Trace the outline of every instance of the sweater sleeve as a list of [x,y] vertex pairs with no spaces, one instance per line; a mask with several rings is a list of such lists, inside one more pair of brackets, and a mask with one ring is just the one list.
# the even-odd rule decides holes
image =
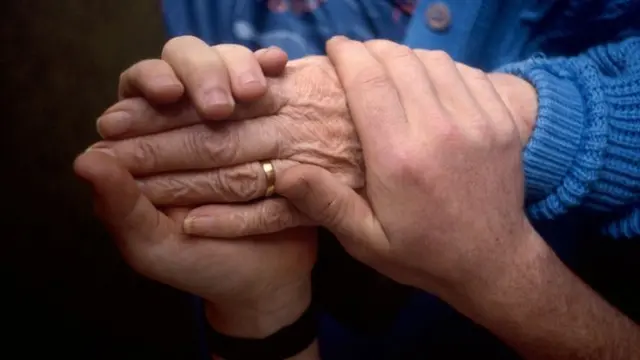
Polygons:
[[571,57],[543,58],[537,57],[504,66],[500,71],[518,76],[532,83],[537,90],[539,101],[538,116],[534,131],[523,153],[526,182],[529,216],[533,219],[553,219],[576,207],[580,207],[606,215],[608,223],[601,224],[604,232],[616,238],[640,236],[640,37],[633,37],[620,42],[594,47],[577,56]]

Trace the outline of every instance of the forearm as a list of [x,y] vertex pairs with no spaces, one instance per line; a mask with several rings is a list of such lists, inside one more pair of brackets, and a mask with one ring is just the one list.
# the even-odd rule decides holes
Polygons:
[[451,303],[465,314],[491,331],[527,358],[580,359],[640,359],[640,331],[639,327],[602,299],[567,268],[561,262],[536,233],[534,237],[518,256],[513,259],[509,268],[499,272],[501,276],[492,278],[489,284],[477,284],[454,299]]

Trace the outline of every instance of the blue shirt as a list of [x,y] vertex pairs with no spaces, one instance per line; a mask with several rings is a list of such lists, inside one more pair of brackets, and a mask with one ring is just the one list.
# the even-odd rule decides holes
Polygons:
[[[535,46],[525,49],[524,43],[528,38],[530,22],[520,10],[536,1],[528,0],[494,1],[451,1],[447,4],[433,1],[394,0],[278,0],[194,1],[164,1],[164,7],[170,35],[196,34],[209,43],[238,43],[254,49],[272,46],[282,47],[292,59],[313,54],[324,54],[324,43],[333,36],[340,34],[357,40],[386,39],[404,43],[412,47],[445,50],[456,60],[487,69],[521,58],[535,49]],[[431,25],[438,20],[439,15],[447,28],[439,29]],[[490,57],[484,56],[488,51],[496,54]],[[498,44],[495,48],[487,49],[492,44]],[[504,20],[495,21],[499,16]]]
[[[629,0],[441,0],[210,0],[163,0],[164,12],[170,36],[194,34],[211,44],[236,43],[255,49],[274,45],[282,48],[293,58],[323,53],[326,40],[338,34],[359,40],[384,38],[416,48],[445,50],[456,60],[489,71],[505,71],[526,79],[537,88],[539,99],[539,112],[535,130],[524,151],[524,158],[529,215],[540,232],[564,260],[569,262],[585,228],[594,228],[618,239],[640,235],[640,43],[639,33],[640,2]],[[388,331],[378,337],[359,334],[339,324],[329,316],[324,317],[320,334],[322,357],[330,359],[412,359],[438,355],[433,344],[450,342],[466,346],[477,355],[488,354],[492,358],[514,356],[506,349],[494,345],[489,337],[466,322],[447,306],[423,292],[412,297]],[[456,324],[445,329],[442,324]]]

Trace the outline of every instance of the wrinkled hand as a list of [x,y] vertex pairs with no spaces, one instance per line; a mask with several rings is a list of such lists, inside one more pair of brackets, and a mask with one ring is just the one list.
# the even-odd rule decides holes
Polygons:
[[[125,259],[135,270],[148,277],[207,299],[207,312],[211,324],[219,330],[244,336],[263,336],[296,319],[310,302],[310,272],[315,260],[315,230],[308,228],[291,229],[277,234],[232,240],[190,236],[183,231],[183,221],[190,209],[186,207],[168,207],[158,210],[141,191],[131,174],[112,157],[102,151],[88,151],[75,161],[75,172],[92,185],[98,214],[113,236]],[[176,73],[163,60],[147,60],[134,65],[121,76],[119,97],[144,96],[155,104],[174,103],[184,97],[199,105],[201,116],[210,119],[220,119],[233,110],[235,99],[250,100],[262,96],[266,91],[266,81],[262,73],[276,75],[282,72],[287,61],[285,53],[278,49],[261,50],[254,54],[246,48],[232,45],[222,45],[211,48],[199,40],[189,36],[169,41],[162,55],[182,64],[181,72]],[[99,130],[108,133],[128,133],[131,124],[122,113],[112,112],[110,126],[104,128],[98,123]],[[198,49],[209,59],[209,67],[194,66],[182,56]],[[185,87],[179,79],[189,79]],[[208,95],[224,93],[222,97]]]
[[[77,158],[74,167],[77,175],[92,185],[97,214],[113,236],[125,260],[138,272],[147,277],[201,297],[223,308],[236,308],[244,305],[250,308],[277,305],[261,303],[265,297],[276,294],[284,288],[300,286],[309,280],[310,271],[315,261],[315,248],[313,244],[313,232],[303,228],[290,230],[275,236],[258,236],[251,238],[231,240],[193,237],[184,233],[181,226],[189,208],[173,208],[164,212],[157,209],[141,192],[132,176],[113,158],[99,151],[89,151]],[[306,237],[308,242],[299,240]]]
[[[155,203],[162,205],[187,205],[217,203],[237,203],[232,205],[205,205],[190,213],[187,231],[193,235],[231,237],[272,232],[300,225],[312,225],[312,221],[281,199],[270,199],[249,204],[236,204],[260,198],[266,189],[266,182],[257,160],[273,159],[277,174],[299,163],[313,164],[326,168],[345,183],[357,189],[363,186],[363,170],[359,143],[350,119],[342,89],[336,79],[335,71],[325,58],[314,57],[291,62],[284,77],[270,80],[267,94],[256,101],[237,104],[231,120],[254,119],[250,121],[192,126],[203,121],[198,115],[198,102],[193,106],[184,102],[170,108],[153,106],[139,99],[126,100],[113,107],[100,119],[100,127],[110,141],[180,128],[170,133],[141,137],[121,142],[105,142],[97,146],[113,148],[131,171],[138,175],[143,192]],[[537,109],[535,90],[525,81],[506,74],[488,74],[491,80],[513,114],[520,114],[517,124],[523,143],[529,137]],[[181,62],[166,58],[162,73],[183,72],[187,69],[206,73],[209,63],[200,59],[202,51],[182,51],[186,54]],[[126,112],[131,120],[127,132],[111,131],[118,125],[112,114]],[[486,76],[482,72],[457,63],[463,77]],[[141,74],[160,73],[147,65],[149,69],[132,74],[135,83],[148,83]],[[182,80],[194,98],[202,93],[192,80]],[[182,79],[201,79],[207,76],[181,76]]]
[[366,167],[366,200],[323,169],[311,166],[294,167],[281,174],[277,190],[311,218],[331,230],[350,254],[397,281],[419,287],[448,299],[454,291],[465,293],[469,286],[483,286],[499,281],[519,254],[527,253],[532,245],[528,239],[532,231],[524,212],[524,184],[521,157],[521,145],[515,121],[489,79],[480,71],[469,77],[443,52],[413,52],[406,47],[385,41],[363,43],[337,38],[328,43],[328,52],[344,86],[352,116],[362,144]]
[[[196,107],[183,101],[171,107],[155,107],[140,99],[128,99],[112,107],[99,121],[100,132],[110,141],[101,142],[93,147],[110,151],[137,179],[144,193],[155,205],[189,205],[220,203],[234,203],[238,204],[206,205],[192,211],[185,227],[190,234],[202,236],[232,237],[275,232],[292,227],[313,224],[282,198],[272,198],[249,204],[245,202],[260,198],[265,193],[266,185],[263,172],[258,161],[271,159],[277,174],[294,165],[303,163],[320,166],[330,171],[341,181],[354,188],[362,188],[364,179],[360,145],[351,122],[342,88],[329,61],[323,57],[310,57],[289,63],[283,77],[270,79],[266,95],[253,102],[238,102],[230,119],[234,122],[210,122],[203,124]],[[178,64],[169,57],[165,60],[175,69],[207,69],[206,62],[196,57],[185,57],[185,61],[192,59],[188,65]],[[125,132],[119,132],[113,114],[119,116],[125,111],[131,119]],[[192,97],[198,97],[198,88],[183,80]],[[149,69],[138,73],[154,74],[157,70]],[[155,135],[139,137],[134,136],[150,133]],[[119,142],[114,139],[129,138]]]

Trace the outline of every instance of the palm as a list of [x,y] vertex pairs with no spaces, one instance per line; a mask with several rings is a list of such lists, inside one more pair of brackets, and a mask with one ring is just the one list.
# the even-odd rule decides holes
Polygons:
[[[122,248],[123,254],[134,268],[145,276],[208,299],[218,299],[222,296],[233,298],[251,297],[280,281],[286,281],[291,275],[308,273],[313,264],[315,245],[314,241],[300,241],[296,237],[279,234],[249,237],[238,239],[217,239],[189,236],[182,231],[182,225],[188,209],[174,208],[162,213],[158,213],[158,226],[165,235],[155,241],[142,241]],[[307,230],[293,230],[298,232]]]
[[220,301],[224,295],[235,299],[253,296],[268,287],[274,287],[309,275],[315,259],[315,241],[300,241],[300,237],[313,235],[313,229],[294,229],[289,232],[234,240],[193,237],[185,234],[182,229],[184,219],[189,210],[185,208],[171,208],[164,212],[159,211],[141,192],[132,176],[111,157],[101,154],[97,151],[91,151],[82,155],[76,160],[75,169],[78,175],[93,185],[99,216],[112,233],[126,261],[137,271],[150,278],[203,297],[211,301]]

